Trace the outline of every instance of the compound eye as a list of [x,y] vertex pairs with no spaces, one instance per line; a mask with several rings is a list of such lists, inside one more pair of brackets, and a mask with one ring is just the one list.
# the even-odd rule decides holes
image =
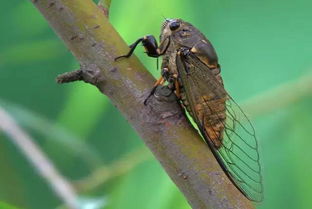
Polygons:
[[171,31],[173,31],[179,28],[180,27],[180,23],[176,21],[171,23],[170,23],[169,27]]

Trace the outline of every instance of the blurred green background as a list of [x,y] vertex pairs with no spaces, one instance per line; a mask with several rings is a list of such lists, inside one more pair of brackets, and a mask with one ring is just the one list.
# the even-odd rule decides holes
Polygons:
[[[308,0],[194,0],[161,0],[155,1],[133,0],[113,0],[110,12],[111,22],[129,44],[145,34],[153,34],[158,37],[163,17],[182,18],[197,26],[213,43],[218,53],[226,88],[252,119],[259,139],[263,169],[265,193],[264,201],[256,207],[260,209],[306,209],[312,207],[312,153],[311,149],[312,111],[312,2]],[[58,74],[78,68],[78,64],[41,15],[29,1],[12,0],[1,2],[0,13],[0,107],[7,111],[25,131],[29,134],[52,161],[56,167],[77,189],[82,208],[129,209],[191,209],[157,162],[143,145],[142,141],[109,100],[94,87],[78,81],[67,85],[56,85],[55,78]],[[20,208],[34,209],[51,208],[61,208],[63,204],[21,152],[4,133],[0,132],[0,208],[10,208],[7,204]],[[155,77],[159,76],[155,59],[146,57],[141,47],[135,52]]]

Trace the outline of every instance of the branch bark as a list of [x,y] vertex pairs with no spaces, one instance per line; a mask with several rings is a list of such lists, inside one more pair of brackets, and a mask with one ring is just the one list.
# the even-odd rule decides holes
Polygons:
[[36,0],[32,0],[34,4],[46,18],[52,27],[81,64],[80,72],[73,73],[78,79],[94,85],[104,94],[109,97],[111,101],[122,113],[139,134],[145,143],[160,162],[170,177],[184,194],[193,209],[248,209],[253,208],[252,203],[243,196],[230,182],[221,169],[207,146],[200,137],[196,130],[192,127],[178,104],[174,95],[166,88],[158,88],[155,95],[148,100],[147,107],[142,103],[148,95],[155,80],[135,56],[116,62],[113,58],[128,52],[128,47],[98,7],[90,0]]

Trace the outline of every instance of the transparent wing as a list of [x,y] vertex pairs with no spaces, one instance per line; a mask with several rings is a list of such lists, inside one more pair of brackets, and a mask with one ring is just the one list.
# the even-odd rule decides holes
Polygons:
[[[259,160],[258,146],[254,128],[249,120],[242,110],[224,89],[222,82],[220,82],[208,67],[197,58],[195,54],[189,52],[187,53],[179,53],[176,58],[177,67],[179,74],[190,108],[190,112],[194,120],[198,126],[205,140],[211,149],[218,162],[229,178],[234,184],[248,199],[259,202],[263,200],[263,188],[262,183],[261,168]],[[223,130],[222,138],[220,147],[216,147],[205,130],[206,120],[210,116],[214,116],[219,124],[222,124]],[[211,101],[202,101],[203,95],[208,95],[216,101],[225,101],[222,103],[216,103],[224,106],[224,112],[222,107],[216,108]],[[200,114],[196,108],[199,102],[204,102],[203,106],[207,109]],[[226,118],[224,115],[226,111]],[[217,109],[219,112],[215,111]]]
[[226,104],[227,116],[225,123],[224,136],[221,148],[217,150],[217,152],[225,163],[229,172],[235,183],[236,183],[249,199],[260,202],[263,198],[263,191],[261,169],[258,149],[258,145],[254,128],[245,114],[232,98],[230,97]]

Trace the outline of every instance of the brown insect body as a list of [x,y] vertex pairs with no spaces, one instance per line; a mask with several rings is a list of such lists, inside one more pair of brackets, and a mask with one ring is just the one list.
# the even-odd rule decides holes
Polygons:
[[[130,46],[130,51],[125,55],[116,58],[116,60],[123,57],[130,57],[137,45],[141,42],[146,50],[147,55],[151,57],[157,57],[162,56],[162,76],[155,84],[153,89],[150,94],[151,96],[158,85],[162,85],[166,79],[170,88],[174,90],[176,94],[192,117],[221,167],[232,182],[248,199],[259,202],[263,199],[263,191],[261,171],[258,149],[258,145],[254,128],[242,110],[226,91],[224,88],[220,72],[221,71],[217,55],[212,45],[209,41],[200,31],[190,24],[180,19],[166,19],[162,26],[159,47],[154,36],[150,35],[140,38]],[[147,98],[144,103],[146,104]]]
[[[181,99],[184,105],[193,118],[195,115],[200,119],[199,123],[204,124],[204,130],[208,137],[212,140],[215,147],[220,148],[221,144],[224,127],[223,123],[226,118],[225,110],[226,93],[217,95],[212,91],[208,91],[214,86],[205,86],[206,90],[204,95],[195,95],[200,92],[192,91],[195,96],[195,106],[193,112],[189,103],[179,75],[176,62],[177,49],[183,48],[190,49],[198,58],[198,59],[209,67],[217,80],[223,85],[222,79],[220,73],[220,66],[218,63],[218,57],[212,45],[200,31],[190,24],[179,19],[172,19],[174,20],[167,19],[162,28],[160,39],[160,52],[164,46],[167,49],[163,56],[162,71],[167,71],[169,72],[162,72],[163,75],[167,73],[170,76],[164,77],[168,82],[173,83],[176,79],[179,84],[179,91],[180,95],[178,95]],[[169,28],[172,21],[178,21],[180,25],[179,28],[173,31]],[[220,121],[220,116],[222,116],[222,121]],[[192,68],[192,65],[187,67]]]

